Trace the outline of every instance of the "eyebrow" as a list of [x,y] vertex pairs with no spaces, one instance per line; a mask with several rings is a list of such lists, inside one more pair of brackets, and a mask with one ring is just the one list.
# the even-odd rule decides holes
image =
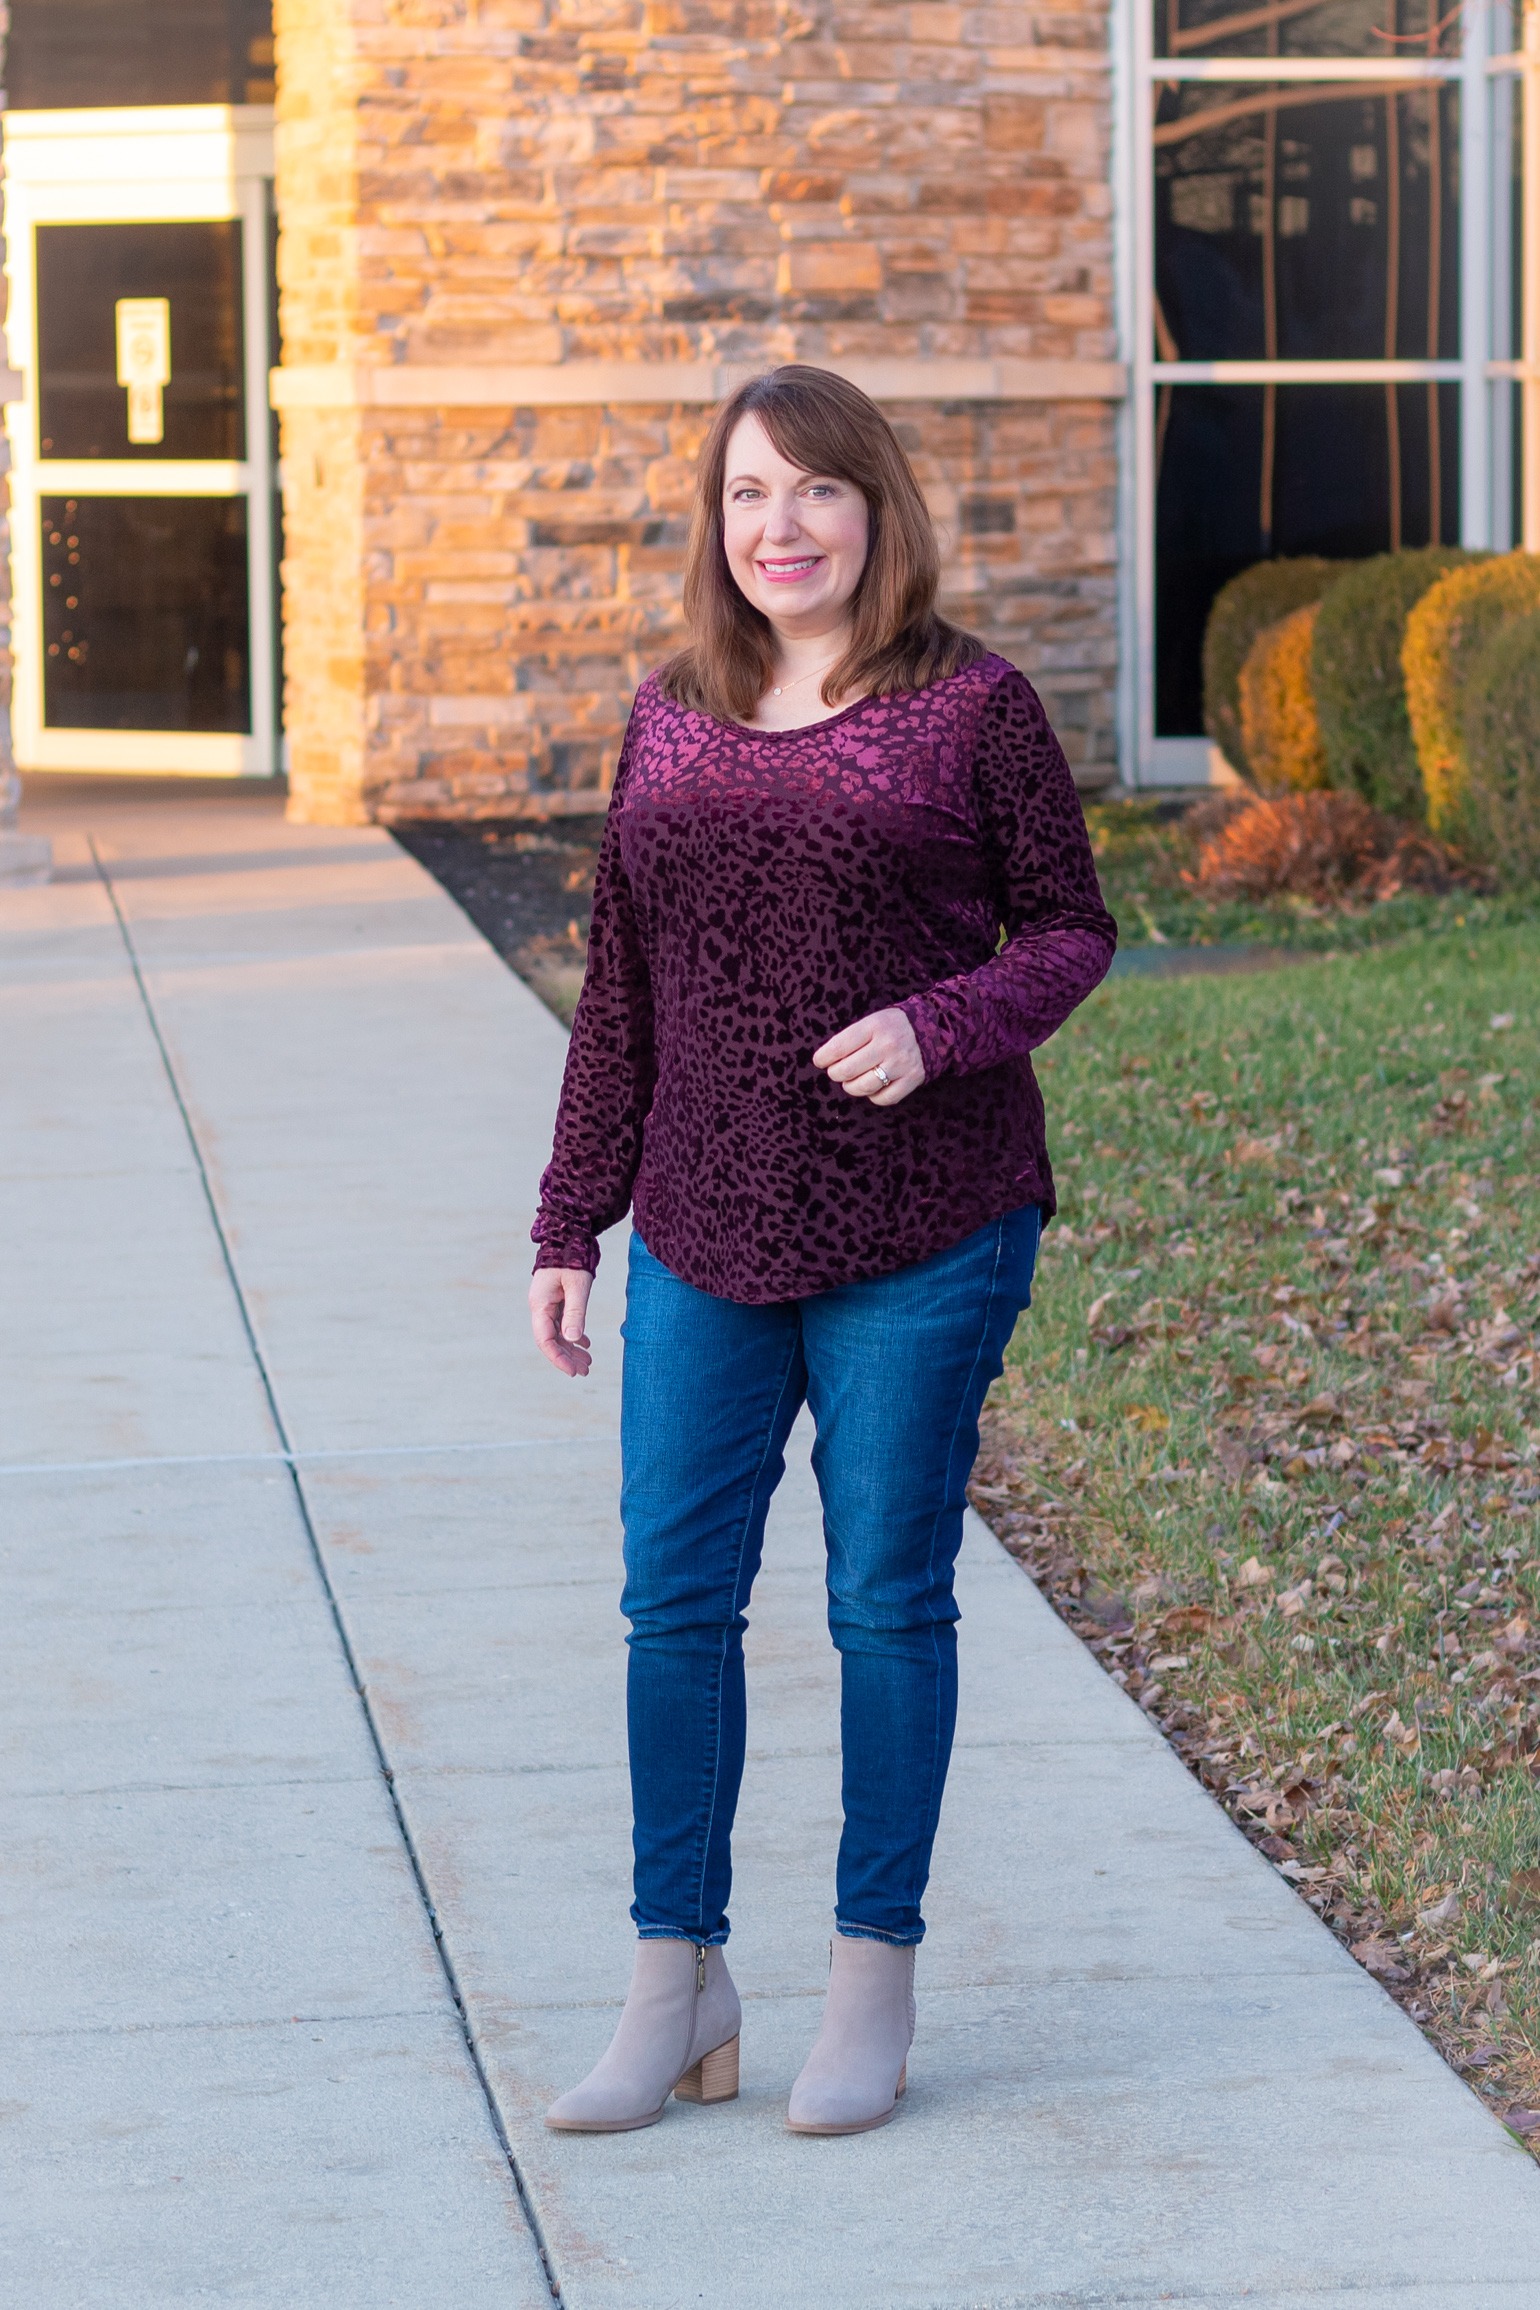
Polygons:
[[[741,473],[727,478],[722,486],[727,490],[747,481],[761,487],[766,486],[761,476],[751,473]],[[823,473],[810,469],[804,469],[798,472],[798,481],[821,481],[838,482],[840,477],[831,473]]]

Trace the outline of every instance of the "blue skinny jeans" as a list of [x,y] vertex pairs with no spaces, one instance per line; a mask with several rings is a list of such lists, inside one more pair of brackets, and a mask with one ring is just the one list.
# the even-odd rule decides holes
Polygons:
[[632,1234],[625,1329],[622,1430],[629,1741],[634,1817],[634,1920],[640,1935],[721,1944],[728,1938],[732,1829],[746,1746],[743,1634],[770,1501],[783,1470],[785,1441],[804,1399],[815,1420],[814,1468],[823,1505],[829,1628],[841,1660],[844,1824],[837,1865],[837,1931],[909,1946],[924,1937],[921,1908],[953,1737],[957,1690],[954,1572],[982,1402],[1029,1296],[1042,1215],[1028,1205],[982,1227],[956,1246],[897,1272],[794,1301],[756,1307],[711,1296],[681,1281]]

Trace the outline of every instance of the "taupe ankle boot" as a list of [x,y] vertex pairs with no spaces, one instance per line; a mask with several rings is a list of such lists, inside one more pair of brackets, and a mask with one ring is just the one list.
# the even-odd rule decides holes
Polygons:
[[683,2100],[712,2103],[737,2097],[741,2007],[721,1950],[680,1939],[640,1939],[627,2001],[611,2044],[588,2078],[553,2103],[544,2120],[552,2130],[593,2133],[635,2130],[657,2122],[671,2091]]
[[906,2064],[915,2029],[914,1948],[837,1934],[832,1942],[829,1984],[820,2033],[791,2094],[787,2123],[792,2132],[837,2136],[869,2130],[890,2121],[906,2088]]

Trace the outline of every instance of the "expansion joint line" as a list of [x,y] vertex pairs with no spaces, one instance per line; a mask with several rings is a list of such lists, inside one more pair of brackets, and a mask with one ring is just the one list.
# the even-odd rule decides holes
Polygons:
[[553,2302],[562,2303],[561,2289],[543,2232],[485,2066],[455,1966],[438,1917],[423,1864],[404,1811],[384,1741],[320,1544],[301,1470],[251,1314],[195,1126],[115,887],[93,839],[87,838],[92,861],[114,915],[137,990],[191,1154],[220,1255],[287,1472],[311,1558],[376,1759],[421,1904],[493,2131],[501,2148]]

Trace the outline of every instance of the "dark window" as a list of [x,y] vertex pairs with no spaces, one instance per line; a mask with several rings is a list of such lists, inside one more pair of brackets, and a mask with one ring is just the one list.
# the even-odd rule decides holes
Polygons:
[[[1453,360],[1459,354],[1460,90],[1448,83],[1396,88],[1330,80],[1330,59],[1453,52],[1459,17],[1434,0],[1273,0],[1156,0],[1156,48],[1172,56],[1318,57],[1322,83],[1154,79],[1154,354],[1157,362]],[[1459,388],[1452,384],[1178,386],[1156,377],[1156,732],[1178,738],[1201,732],[1201,637],[1214,592],[1231,575],[1261,558],[1303,553],[1350,557],[1459,537]]]
[[[38,226],[36,233],[39,364],[39,451],[44,458],[241,458],[245,453],[242,415],[241,226],[235,221]],[[135,444],[128,437],[128,392],[118,381],[116,309],[119,299],[161,298],[170,305],[170,379],[163,392],[163,434],[160,442]]]
[[1368,95],[1350,85],[1261,87],[1203,82],[1166,87],[1157,94],[1155,127],[1156,357],[1164,360],[1453,358],[1458,351],[1459,91],[1447,84],[1396,94]]
[[10,0],[10,28],[6,59],[7,102],[17,109],[58,109],[223,103],[264,105],[273,101],[272,0]]
[[44,720],[49,728],[248,732],[251,727],[246,504],[243,498],[142,497],[46,498],[41,501],[44,608]]
[[1229,577],[1270,554],[1357,558],[1401,547],[1459,538],[1459,386],[1419,383],[1396,386],[1161,387],[1157,395],[1156,731],[1159,736],[1194,736],[1202,733],[1201,649],[1204,626],[1216,591]]
[[1272,0],[1264,7],[1247,0],[1154,0],[1153,21],[1154,53],[1158,56],[1264,56],[1384,58],[1394,54],[1453,55],[1460,53],[1460,10],[1441,0],[1314,0]]

